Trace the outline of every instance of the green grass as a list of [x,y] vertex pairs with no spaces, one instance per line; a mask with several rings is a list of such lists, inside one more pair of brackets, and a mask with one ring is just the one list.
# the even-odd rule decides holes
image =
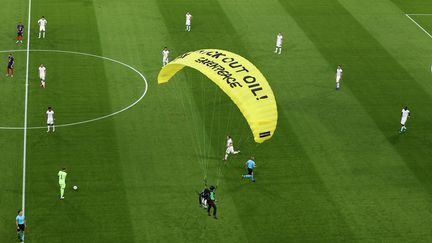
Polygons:
[[[81,125],[58,128],[56,132],[47,134],[44,129],[29,129],[27,136],[26,200],[27,242],[229,242],[431,242],[430,226],[432,222],[431,137],[432,89],[430,58],[432,39],[406,17],[405,13],[432,13],[432,3],[421,0],[363,0],[268,0],[208,1],[138,0],[113,1],[103,0],[34,0],[32,5],[31,48],[73,51],[109,57],[127,64],[144,73],[148,82],[148,93],[136,106],[113,117]],[[44,126],[46,106],[54,106],[57,124],[67,124],[95,118],[120,110],[138,99],[147,86],[133,70],[109,61],[83,55],[47,52],[30,52],[28,111],[28,127]],[[279,116],[278,126],[274,138],[262,144],[255,144],[246,122],[237,108],[224,93],[199,72],[187,68],[178,73],[169,84],[158,86],[156,79],[162,63],[161,51],[165,45],[171,49],[171,59],[185,52],[202,48],[228,49],[252,61],[268,79],[277,99]],[[15,242],[14,219],[21,205],[23,144],[23,130],[0,130],[0,242]],[[0,53],[0,60],[4,61],[0,79],[0,126],[23,127],[25,90],[26,52],[14,52],[16,59],[16,77],[5,78],[7,53]],[[0,11],[0,50],[26,50],[25,45],[15,45],[15,26],[20,20],[27,26],[27,1],[3,1]],[[217,187],[219,221],[213,219],[197,206],[196,191],[202,190],[204,178]],[[250,155],[257,157],[256,184],[240,180],[244,164]],[[231,157],[226,165],[222,161],[226,134],[231,134],[242,153]],[[63,166],[68,168],[66,199],[60,202],[56,173]],[[412,112],[407,134],[398,135],[400,110],[406,104]],[[48,20],[47,39],[37,39],[37,19],[44,14]],[[38,84],[37,68],[41,62],[47,67],[47,89],[41,89]],[[335,92],[334,74],[338,63],[345,69],[341,91]],[[273,55],[275,38],[278,31],[284,32],[283,55]],[[431,16],[411,16],[427,31],[432,32]],[[184,32],[184,15],[188,10],[194,17],[191,33]],[[76,184],[80,188],[76,193],[70,188]]]

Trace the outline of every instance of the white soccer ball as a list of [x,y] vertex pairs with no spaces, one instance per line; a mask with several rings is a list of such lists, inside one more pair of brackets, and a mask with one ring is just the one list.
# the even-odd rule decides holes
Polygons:
[[73,186],[73,189],[76,190],[78,189],[78,186],[74,185],[76,186]]

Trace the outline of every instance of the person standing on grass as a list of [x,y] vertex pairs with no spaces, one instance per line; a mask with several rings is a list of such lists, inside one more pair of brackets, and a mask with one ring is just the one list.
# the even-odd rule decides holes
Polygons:
[[66,178],[67,174],[66,172],[66,168],[62,168],[58,173],[59,180],[60,192],[60,199],[63,200],[64,198],[64,192],[66,185]]
[[12,54],[9,54],[8,59],[7,72],[6,76],[8,76],[10,75],[12,78],[14,74],[14,58]]
[[340,65],[337,66],[336,75],[336,90],[339,90],[340,88],[340,82],[342,79],[343,70],[342,69]]
[[242,175],[242,177],[243,179],[248,178],[248,179],[250,178],[252,182],[255,182],[255,179],[253,175],[253,170],[256,166],[255,162],[254,161],[255,158],[253,157],[251,157],[246,163],[245,165],[248,171],[248,174],[246,175]]
[[46,72],[46,67],[42,64],[41,64],[38,69],[39,69],[40,85],[40,87],[45,88],[45,84]]
[[274,53],[279,54],[281,54],[282,48],[283,36],[281,32],[279,32],[277,36],[276,43],[276,48],[274,52]]
[[20,210],[19,209],[18,214],[16,217],[16,225],[18,240],[22,242],[24,242],[24,233],[26,226],[26,222],[25,217],[22,210]]
[[23,43],[23,37],[24,25],[20,22],[17,26],[17,34],[16,43]]
[[215,202],[216,201],[215,196],[215,188],[214,186],[210,186],[210,193],[209,197],[207,201],[208,205],[207,212],[208,212],[208,216],[211,216],[210,212],[211,210],[212,207],[213,209],[213,215],[214,219],[217,219],[216,212],[217,214],[217,208]]
[[407,106],[406,106],[402,109],[401,114],[401,128],[399,132],[400,133],[402,133],[406,131],[407,129],[405,125],[407,120],[410,116],[410,111],[409,111]]
[[191,24],[192,16],[188,11],[186,14],[186,31],[190,32],[191,30]]
[[49,106],[47,112],[46,110],[47,122],[47,132],[51,131],[50,130],[51,127],[52,129],[52,131],[55,132],[54,117],[54,112],[52,108],[50,107]]
[[162,52],[163,60],[163,66],[167,65],[169,62],[169,49],[166,47],[165,47]]
[[47,21],[44,17],[43,15],[38,21],[39,29],[39,33],[38,38],[41,38],[41,35],[44,39],[45,38],[45,34],[46,30]]

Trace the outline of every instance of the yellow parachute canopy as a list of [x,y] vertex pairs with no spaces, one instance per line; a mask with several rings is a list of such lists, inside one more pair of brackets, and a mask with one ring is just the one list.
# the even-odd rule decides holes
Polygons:
[[278,116],[275,98],[272,90],[266,79],[260,71],[250,62],[246,59],[238,55],[228,51],[215,49],[204,49],[185,53],[163,67],[158,76],[158,82],[159,84],[168,82],[175,74],[186,66],[196,69],[205,75],[227,94],[238,107],[246,119],[253,134],[255,142],[260,143],[264,142],[272,137],[276,128]]

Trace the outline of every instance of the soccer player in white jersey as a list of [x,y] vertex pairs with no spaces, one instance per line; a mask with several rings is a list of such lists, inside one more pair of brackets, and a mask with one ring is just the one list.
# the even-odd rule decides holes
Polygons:
[[342,69],[340,65],[338,65],[336,72],[336,90],[339,90],[340,88],[340,82],[342,79],[343,70]]
[[163,66],[167,65],[169,61],[169,51],[167,47],[165,47],[162,52],[163,60]]
[[410,111],[409,111],[407,106],[406,106],[402,109],[401,116],[401,126],[400,133],[402,133],[406,131],[407,129],[405,125],[407,120],[410,116]]
[[233,141],[231,137],[231,136],[228,135],[227,138],[226,153],[224,158],[225,162],[227,159],[229,154],[237,154],[241,152],[239,151],[235,151],[233,145]]
[[188,11],[186,14],[186,31],[189,31],[187,32],[191,31],[191,24],[192,16]]
[[45,88],[45,83],[46,73],[46,69],[42,63],[39,68],[40,85],[43,88]]
[[282,48],[283,36],[281,32],[279,32],[277,36],[276,43],[276,48],[274,52],[274,53],[281,54]]
[[47,132],[51,131],[50,130],[51,127],[52,129],[52,131],[55,132],[54,119],[54,112],[51,107],[48,107],[48,109],[46,113],[47,117]]
[[44,39],[45,37],[45,33],[46,29],[47,21],[44,17],[43,15],[38,21],[39,27],[39,34],[38,38],[41,38],[41,34]]

